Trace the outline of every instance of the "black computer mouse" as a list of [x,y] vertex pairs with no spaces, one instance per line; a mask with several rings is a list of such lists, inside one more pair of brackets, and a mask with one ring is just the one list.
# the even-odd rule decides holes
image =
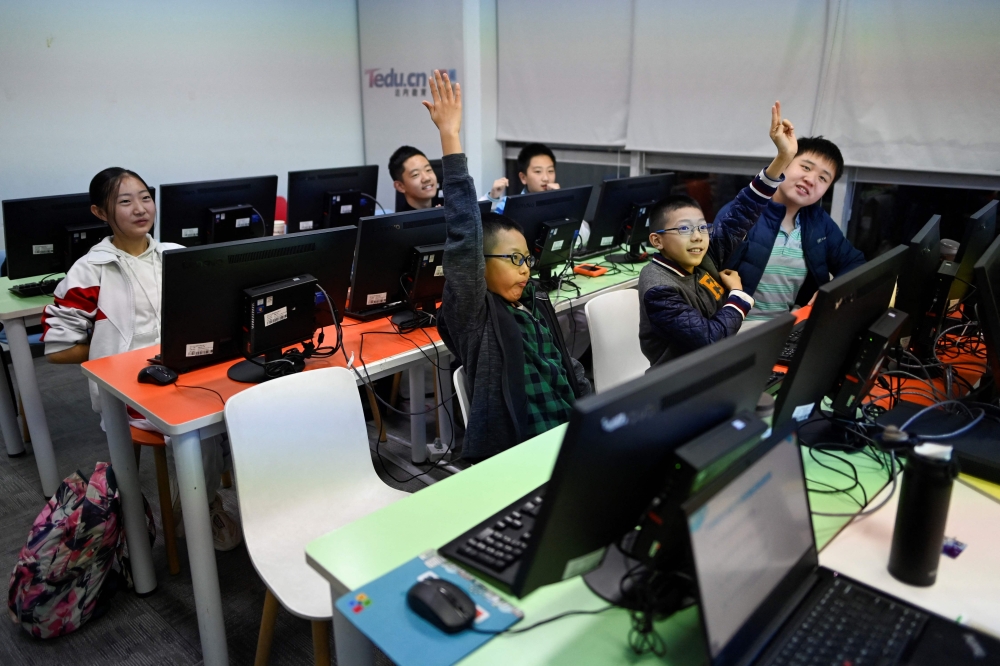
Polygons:
[[137,379],[141,383],[154,384],[163,386],[171,384],[177,381],[178,377],[177,373],[167,367],[160,365],[152,365],[142,369],[139,373]]
[[408,607],[446,633],[455,633],[471,628],[476,616],[475,602],[459,587],[451,582],[437,578],[429,578],[417,583],[410,588],[407,594]]

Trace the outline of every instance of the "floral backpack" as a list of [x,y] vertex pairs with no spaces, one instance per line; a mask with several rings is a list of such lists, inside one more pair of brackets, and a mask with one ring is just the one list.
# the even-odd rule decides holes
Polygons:
[[[86,622],[103,614],[111,597],[120,588],[129,585],[120,499],[111,464],[99,462],[89,480],[79,471],[66,478],[34,522],[26,544],[21,551],[10,580],[8,606],[13,621],[37,638],[53,638],[75,631]],[[150,507],[146,503],[147,525],[154,539],[155,535]]]

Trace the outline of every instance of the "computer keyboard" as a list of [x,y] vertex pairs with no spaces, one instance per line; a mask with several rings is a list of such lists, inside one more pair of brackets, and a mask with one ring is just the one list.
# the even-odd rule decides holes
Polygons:
[[544,500],[545,485],[523,497],[438,550],[441,554],[460,563],[465,567],[508,585],[513,583],[514,574],[532,536],[532,530]]
[[49,295],[53,294],[57,286],[61,281],[61,279],[49,279],[36,282],[21,283],[11,286],[8,290],[13,294],[21,298],[37,296]]
[[786,375],[786,372],[777,371],[773,371],[770,375],[765,388],[769,388],[781,381]]
[[834,579],[800,618],[798,626],[772,652],[772,656],[761,663],[767,666],[828,666],[832,664],[851,664],[855,666],[886,666],[897,663],[911,640],[918,636],[928,618],[926,614],[870,592],[849,581]]
[[779,354],[779,360],[789,364],[793,360],[805,325],[799,324],[792,331],[786,339],[785,344],[782,350]]

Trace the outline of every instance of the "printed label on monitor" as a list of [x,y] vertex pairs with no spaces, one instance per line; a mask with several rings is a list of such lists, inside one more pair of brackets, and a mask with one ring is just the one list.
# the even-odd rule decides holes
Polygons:
[[197,237],[199,234],[199,228],[182,228],[181,233],[182,238],[188,238]]
[[808,403],[808,404],[797,406],[793,412],[792,417],[795,421],[801,422],[807,420],[811,415],[814,409],[815,403]]
[[553,242],[551,249],[553,252],[556,251],[561,250],[564,245],[565,241],[563,240],[558,240]]
[[313,230],[313,220],[308,220],[306,221],[299,221],[299,231]]
[[387,292],[368,294],[366,301],[366,305],[375,305],[382,304],[386,303],[387,299]]
[[193,357],[209,355],[213,354],[214,350],[214,342],[206,342],[204,343],[187,344],[185,356],[188,357]]
[[606,236],[601,238],[600,247],[604,247],[611,246],[613,242],[613,236]]
[[32,245],[33,255],[54,254],[54,244],[43,244],[41,245]]
[[602,561],[607,547],[602,547],[590,553],[570,560],[566,563],[562,579],[563,580],[583,574],[596,568]]
[[266,299],[266,306],[270,307],[273,303],[273,296],[267,296]]
[[353,205],[349,204],[345,205],[340,206],[340,212],[342,215],[351,213],[353,208]]
[[273,324],[287,319],[287,305],[264,315],[264,323],[265,327],[269,326]]
[[443,265],[438,264],[440,265],[435,266],[434,277],[440,277],[444,276],[444,272]]
[[250,223],[250,217],[244,218],[236,218],[236,228],[249,227]]

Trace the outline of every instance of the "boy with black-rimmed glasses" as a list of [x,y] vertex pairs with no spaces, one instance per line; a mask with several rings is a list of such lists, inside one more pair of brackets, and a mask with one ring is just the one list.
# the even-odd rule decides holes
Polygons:
[[459,137],[462,110],[460,86],[451,83],[447,75],[436,71],[430,85],[433,102],[424,102],[440,132],[443,152],[444,205],[447,233],[443,263],[446,281],[438,321],[440,336],[465,369],[470,405],[462,458],[473,462],[487,458],[568,420],[573,401],[591,390],[581,365],[567,354],[548,295],[535,290],[529,279],[533,259],[520,226],[514,220],[492,213],[480,217],[475,186],[468,172]]
[[743,240],[783,179],[783,172],[795,157],[797,146],[793,127],[790,121],[781,119],[780,104],[776,102],[772,109],[770,136],[779,153],[767,168],[761,171],[738,195],[725,214],[719,216],[713,225],[707,224],[699,204],[692,198],[681,195],[670,196],[656,204],[650,212],[650,242],[658,251],[640,273],[638,288],[640,297],[640,348],[653,367],[736,333],[754,303],[754,299],[744,292],[737,271],[719,269]]

